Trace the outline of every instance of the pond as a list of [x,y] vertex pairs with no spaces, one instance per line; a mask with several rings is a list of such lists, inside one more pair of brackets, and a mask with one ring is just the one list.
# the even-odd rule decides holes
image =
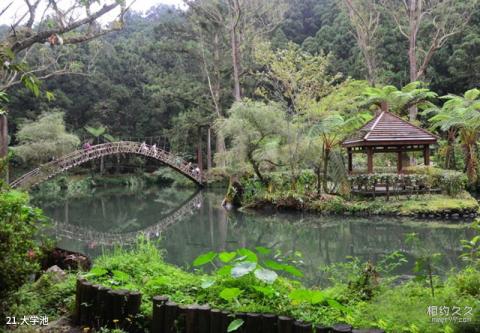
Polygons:
[[58,194],[45,196],[40,192],[34,195],[34,203],[43,208],[46,214],[55,221],[49,232],[57,239],[59,247],[88,254],[93,257],[100,255],[104,249],[109,249],[117,242],[127,246],[133,243],[141,233],[152,239],[158,239],[158,246],[165,250],[166,261],[188,269],[197,255],[208,251],[234,250],[243,247],[253,249],[258,246],[268,247],[283,255],[293,257],[305,274],[304,282],[310,285],[324,283],[322,270],[326,265],[345,262],[351,257],[357,257],[364,261],[378,262],[387,254],[400,250],[407,255],[408,262],[398,269],[398,274],[412,274],[415,259],[405,236],[410,233],[416,233],[429,253],[440,252],[442,256],[439,268],[442,273],[461,264],[458,257],[461,252],[460,240],[473,237],[468,227],[469,221],[448,222],[380,217],[372,218],[309,215],[300,213],[263,214],[257,213],[227,212],[220,206],[224,191],[195,191],[191,189],[163,188],[153,186],[141,188],[115,187],[90,191],[81,195]]

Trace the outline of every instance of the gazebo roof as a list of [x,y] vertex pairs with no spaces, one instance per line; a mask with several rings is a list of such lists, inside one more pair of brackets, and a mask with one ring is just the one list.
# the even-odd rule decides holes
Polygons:
[[383,111],[366,124],[350,137],[342,142],[343,147],[379,146],[388,145],[396,146],[432,144],[437,142],[437,137],[421,127],[416,126],[389,112]]

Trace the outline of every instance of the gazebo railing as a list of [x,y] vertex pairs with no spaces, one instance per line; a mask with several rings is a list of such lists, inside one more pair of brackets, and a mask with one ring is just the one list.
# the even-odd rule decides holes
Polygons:
[[382,173],[384,174],[366,174],[350,175],[349,178],[352,194],[357,194],[375,197],[385,195],[388,199],[390,195],[400,195],[404,194],[411,195],[429,193],[437,193],[441,191],[440,188],[431,182],[431,178],[426,175],[410,174]]

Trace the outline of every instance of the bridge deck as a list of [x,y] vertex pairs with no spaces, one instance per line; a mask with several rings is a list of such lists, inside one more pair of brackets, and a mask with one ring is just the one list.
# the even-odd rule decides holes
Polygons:
[[51,162],[44,164],[37,168],[25,174],[10,184],[11,188],[28,188],[36,185],[72,168],[92,160],[98,159],[102,157],[119,154],[135,154],[156,159],[179,172],[201,186],[203,182],[202,172],[198,172],[192,164],[187,162],[183,158],[164,150],[136,142],[126,141],[119,142],[107,143],[93,146],[87,149],[78,150],[71,153]]

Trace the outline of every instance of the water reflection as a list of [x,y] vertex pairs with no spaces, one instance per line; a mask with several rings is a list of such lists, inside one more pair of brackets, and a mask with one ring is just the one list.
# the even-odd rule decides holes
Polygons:
[[473,237],[467,223],[448,223],[444,221],[424,221],[389,218],[357,218],[329,217],[299,214],[268,214],[229,212],[220,207],[223,192],[207,192],[195,194],[190,190],[159,189],[155,187],[137,192],[122,190],[99,191],[84,197],[54,201],[38,199],[37,203],[44,207],[46,214],[57,221],[55,232],[61,247],[86,253],[93,256],[98,255],[104,246],[108,246],[115,241],[127,243],[143,232],[154,238],[158,235],[162,238],[159,245],[166,250],[166,260],[188,268],[198,254],[212,250],[216,251],[233,250],[242,247],[252,248],[262,246],[274,249],[285,254],[299,252],[303,254],[302,270],[306,273],[305,282],[315,284],[322,282],[321,268],[328,264],[345,261],[351,255],[376,262],[385,254],[398,250],[405,252],[409,260],[408,264],[402,267],[401,273],[411,273],[414,259],[405,240],[405,234],[416,232],[428,251],[443,253],[441,268],[445,271],[460,264],[458,257],[461,251],[460,240]]

